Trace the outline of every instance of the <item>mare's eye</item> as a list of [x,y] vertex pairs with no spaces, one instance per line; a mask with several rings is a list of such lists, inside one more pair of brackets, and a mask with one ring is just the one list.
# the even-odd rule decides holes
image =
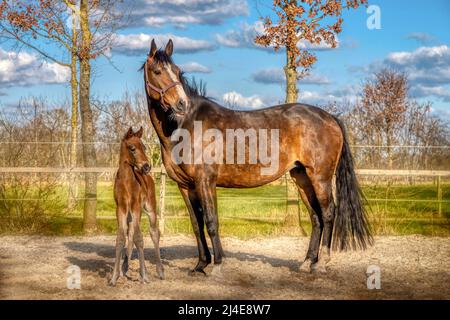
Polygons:
[[161,70],[157,69],[155,71],[154,69],[154,74],[159,75],[161,74]]

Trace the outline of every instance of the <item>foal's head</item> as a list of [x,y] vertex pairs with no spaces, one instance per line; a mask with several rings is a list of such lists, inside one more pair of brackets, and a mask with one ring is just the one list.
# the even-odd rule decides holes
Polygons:
[[173,43],[170,39],[164,50],[158,50],[155,41],[152,40],[149,55],[143,67],[145,79],[147,94],[151,99],[159,101],[164,110],[171,110],[175,116],[183,117],[187,112],[190,101],[184,89],[181,74],[180,68],[174,64],[171,57],[173,52]]
[[151,168],[147,157],[145,153],[145,147],[141,140],[143,132],[142,126],[137,132],[134,132],[131,126],[125,135],[122,140],[121,149],[121,161],[125,161],[142,173],[147,174],[150,172]]

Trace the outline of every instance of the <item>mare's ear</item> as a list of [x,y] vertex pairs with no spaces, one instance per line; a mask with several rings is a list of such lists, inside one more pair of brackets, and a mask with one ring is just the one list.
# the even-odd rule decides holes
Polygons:
[[172,39],[169,39],[169,41],[166,46],[165,49],[165,53],[170,57],[172,55],[173,51],[173,44]]
[[132,127],[130,127],[127,132],[126,137],[127,139],[132,137],[134,135]]
[[149,56],[152,57],[153,57],[157,50],[157,47],[154,39],[152,39],[150,49]]
[[140,128],[135,134],[137,137],[142,138],[143,132],[143,127],[141,126]]

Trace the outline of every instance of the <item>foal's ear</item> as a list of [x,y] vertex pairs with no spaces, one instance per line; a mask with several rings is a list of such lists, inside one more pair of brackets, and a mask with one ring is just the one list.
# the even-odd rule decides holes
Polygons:
[[170,57],[172,55],[173,51],[173,44],[172,39],[169,39],[169,41],[166,46],[165,49],[165,53]]
[[139,130],[135,133],[135,136],[139,137],[137,138],[142,138],[143,132],[143,127],[141,126]]
[[127,132],[126,137],[127,139],[132,137],[134,135],[132,127],[130,127]]
[[153,40],[152,38],[150,49],[149,56],[152,56],[150,57],[154,56],[155,52],[156,54],[157,48],[154,38]]

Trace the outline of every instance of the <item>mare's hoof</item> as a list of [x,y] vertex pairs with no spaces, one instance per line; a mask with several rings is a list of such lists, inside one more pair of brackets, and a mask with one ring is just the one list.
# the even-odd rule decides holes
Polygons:
[[203,269],[194,269],[188,272],[190,273],[187,273],[191,276],[195,276],[200,275],[207,276],[207,275]]
[[325,264],[326,263],[322,260],[318,260],[320,261],[316,263],[311,265],[311,272],[315,273],[326,274],[327,272]]
[[307,259],[301,264],[300,268],[299,266],[299,271],[302,272],[310,273],[311,271],[311,267],[312,263],[311,260]]

